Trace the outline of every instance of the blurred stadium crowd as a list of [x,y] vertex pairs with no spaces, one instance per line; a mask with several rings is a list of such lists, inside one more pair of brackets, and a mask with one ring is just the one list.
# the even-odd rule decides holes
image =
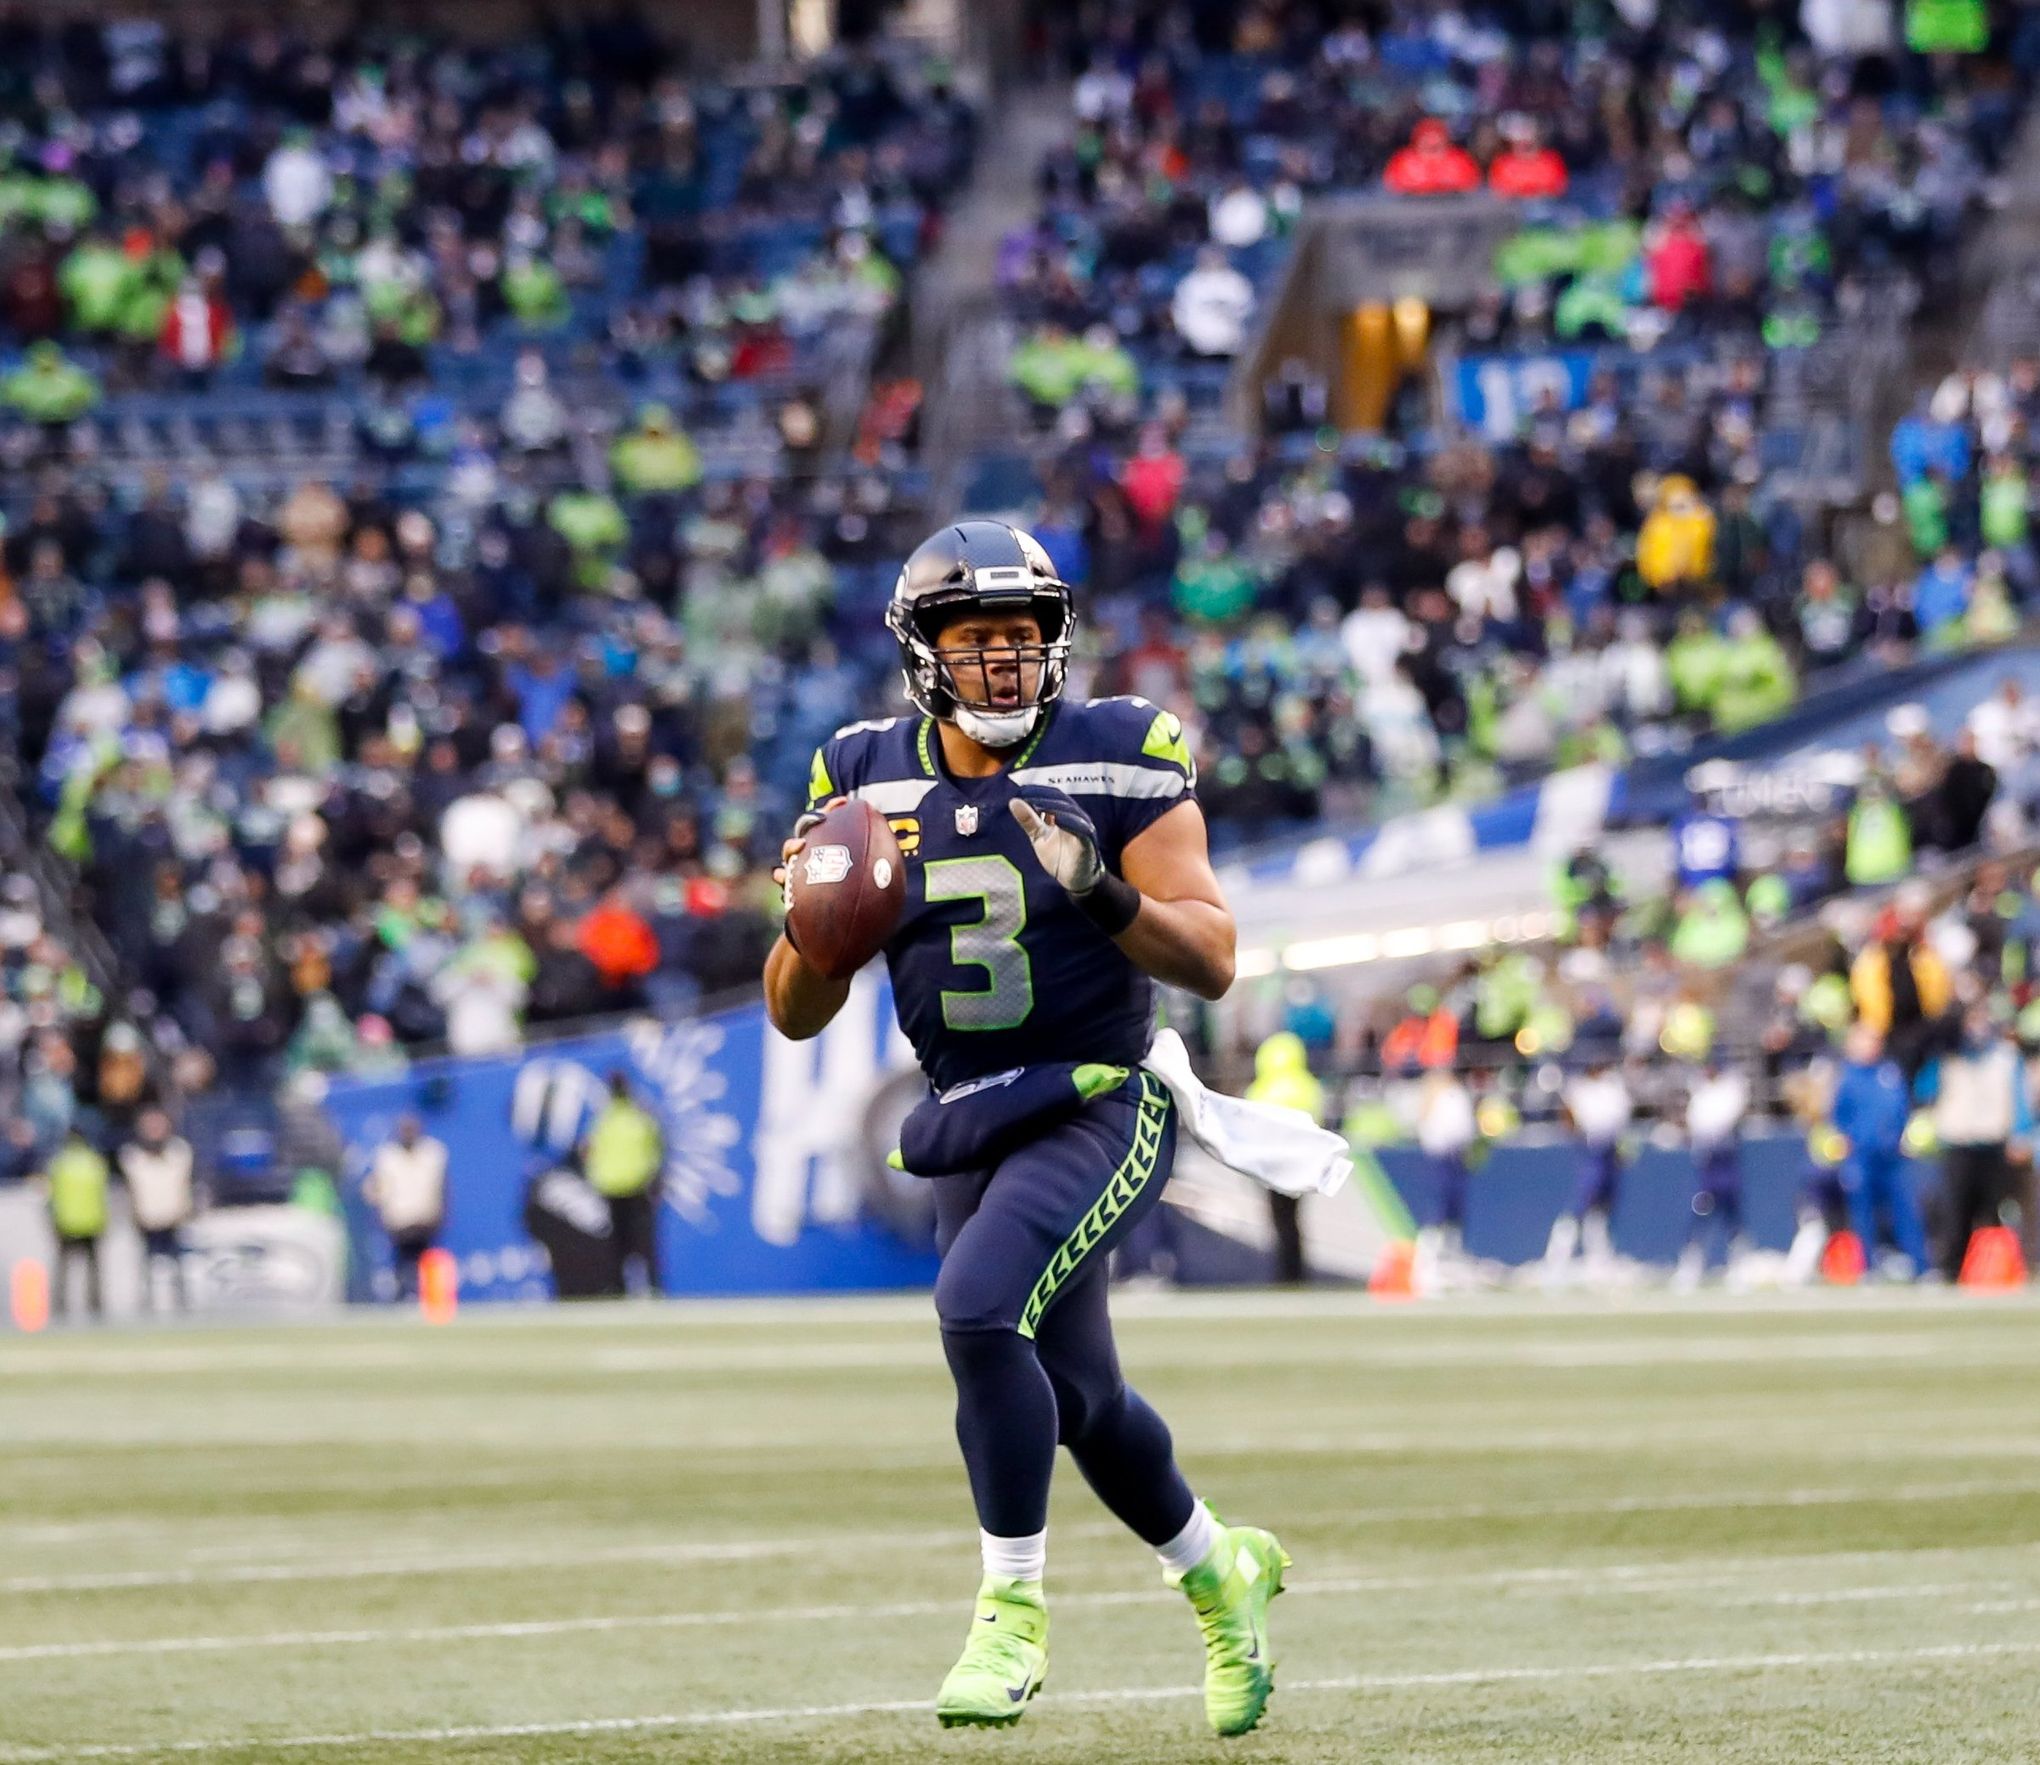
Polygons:
[[[1862,44],[1784,39],[1778,13],[1662,7],[1651,30],[1625,30],[1622,7],[1572,36],[1527,37],[1428,7],[1389,7],[1379,28],[1338,27],[1339,7],[1259,5],[1235,19],[1176,3],[1118,10],[1069,36],[1078,131],[1042,168],[1040,219],[1008,240],[999,268],[1017,339],[1009,372],[1042,442],[986,485],[1032,478],[1034,531],[1093,594],[1093,617],[1113,634],[1107,681],[1196,708],[1203,722],[1206,802],[1241,834],[1490,788],[1495,778],[1626,753],[1673,719],[1741,728],[1793,702],[1803,678],[1877,648],[2003,632],[2030,583],[2030,462],[2002,450],[1991,495],[2005,519],[1980,533],[1981,464],[1941,456],[1942,522],[1928,522],[1923,495],[1830,522],[1768,491],[1807,355],[1837,318],[1912,305],[1941,287],[1966,221],[1985,209],[2040,54],[2040,32],[2021,31],[2001,64],[1859,55]],[[1393,443],[1339,447],[1321,375],[1283,363],[1270,391],[1270,444],[1245,449],[1206,413],[1285,255],[1304,198],[1326,190],[1481,190],[1522,202],[1522,225],[1497,255],[1497,289],[1464,320],[1464,351],[1594,347],[1592,384],[1574,409],[1550,389],[1496,436],[1402,421]],[[2024,432],[2023,392],[2005,393],[2004,429]],[[1966,560],[1961,591],[1936,586]]]
[[[121,991],[105,998],[17,876],[0,915],[0,1094],[11,1172],[40,1168],[76,1124],[111,1148],[160,1097],[267,1087],[286,1072],[376,1071],[426,1043],[489,1052],[542,1025],[642,1007],[668,1015],[754,974],[773,925],[767,865],[822,735],[898,699],[879,611],[898,560],[930,520],[914,383],[873,373],[974,159],[984,121],[939,64],[890,46],[848,48],[783,79],[702,79],[621,12],[487,50],[423,35],[184,37],[160,23],[0,23],[1,722],[36,849],[77,879]],[[1219,845],[1495,791],[1556,767],[1761,723],[1836,672],[2011,633],[2040,581],[2030,536],[2037,365],[1952,377],[1888,438],[1898,489],[1840,514],[1774,494],[1813,354],[1835,328],[1931,303],[1999,185],[2040,57],[2035,10],[1960,58],[1901,35],[1916,8],[1497,7],[1115,4],[1051,10],[1045,48],[1069,79],[1075,128],[1038,168],[1038,212],[998,252],[1013,437],[976,461],[969,500],[1023,515],[1081,593],[1089,634],[1073,691],[1136,691],[1186,712]],[[1217,396],[1284,264],[1305,199],[1339,189],[1402,197],[1472,188],[1521,204],[1463,351],[1592,350],[1585,391],[1440,425],[1407,383],[1375,436],[1341,438],[1323,379],[1299,361],[1273,376],[1259,443],[1230,429]],[[1557,1045],[1661,1049],[1683,1004],[1738,1021],[1708,989],[1781,918],[1858,883],[1848,825],[1756,876],[1738,864],[1658,904],[1629,899],[1583,855],[1561,890],[1573,941],[1529,991],[1507,955],[1438,985],[1462,1046]],[[1833,949],[1760,971],[1762,1035],[1807,1055],[1846,1027],[1833,988],[1874,928],[1842,918]],[[1897,803],[1912,845],[1967,849],[1986,825],[1945,754],[1931,777],[1865,778],[1860,803]],[[1352,1013],[1308,1041],[1376,1073],[1395,1025]],[[2034,732],[2018,712],[1985,795],[2029,805]],[[2022,1009],[1987,953],[1955,962]]]

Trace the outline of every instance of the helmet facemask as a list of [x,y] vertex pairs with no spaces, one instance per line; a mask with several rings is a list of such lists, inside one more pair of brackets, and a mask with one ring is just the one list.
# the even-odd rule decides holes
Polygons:
[[[1024,740],[1037,726],[1042,709],[1059,697],[1065,688],[1074,621],[1066,591],[1057,592],[1028,581],[1006,594],[984,581],[998,572],[980,569],[974,587],[926,599],[909,612],[894,608],[888,620],[902,647],[906,690],[917,707],[937,720],[954,722],[966,735],[990,748],[1006,748]],[[974,614],[989,619],[1023,612],[1034,617],[1042,635],[1038,642],[940,646],[941,631]]]

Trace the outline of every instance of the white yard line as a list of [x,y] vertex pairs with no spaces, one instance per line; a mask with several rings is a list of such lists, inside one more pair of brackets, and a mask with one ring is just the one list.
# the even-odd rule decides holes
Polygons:
[[[1337,1364],[1391,1370],[1459,1366],[1562,1370],[1683,1365],[1929,1360],[1939,1367],[1978,1368],[2024,1363],[2025,1345],[1998,1331],[1969,1332],[1935,1328],[1866,1333],[1817,1330],[1760,1336],[1732,1334],[1582,1340],[1572,1332],[1545,1339],[1521,1332],[1496,1341],[1479,1336],[1424,1342],[1362,1330],[1335,1335],[1225,1342],[1202,1340],[1141,1342],[1135,1354],[1140,1365],[1152,1368]],[[231,1372],[412,1371],[443,1374],[500,1370],[500,1352],[478,1353],[481,1342],[456,1336],[400,1342],[258,1345],[235,1340],[146,1342],[50,1352],[0,1352],[0,1380],[205,1376]],[[589,1344],[566,1332],[550,1344],[532,1344],[533,1361],[556,1370],[607,1376],[715,1374],[737,1371],[797,1375],[811,1371],[944,1369],[933,1331],[888,1341],[701,1341],[675,1329],[676,1341]],[[1201,1311],[1182,1316],[1182,1322],[1222,1321]],[[1708,1313],[1708,1322],[1733,1320]]]
[[[913,1698],[492,1725],[470,1725],[344,1733],[192,1739],[166,1742],[68,1745],[60,1748],[0,1749],[0,1765],[40,1765],[44,1762],[289,1749],[448,1744],[480,1740],[590,1736],[856,1718],[877,1715],[930,1713],[927,1698]],[[1630,1679],[1693,1673],[1777,1671],[1808,1668],[1893,1666],[1938,1661],[2021,1657],[2040,1654],[2040,1639],[2027,1641],[1949,1644],[1909,1648],[1762,1653],[1543,1666],[1535,1665],[1341,1676],[1287,1682],[1279,1688],[1285,1694],[1385,1692],[1478,1685]],[[1103,1705],[1188,1699],[1202,1694],[1195,1685],[1110,1688],[1048,1695],[1050,1705]]]
[[[103,1591],[154,1587],[400,1578],[477,1572],[486,1573],[600,1563],[695,1563],[734,1562],[805,1554],[826,1544],[848,1548],[896,1549],[933,1544],[944,1547],[977,1539],[975,1531],[905,1531],[853,1533],[835,1539],[813,1536],[658,1544],[648,1543],[524,1553],[461,1553],[323,1562],[277,1562],[211,1567],[18,1576],[0,1580],[0,1593],[28,1594]],[[1119,1530],[1100,1521],[1100,1532]]]
[[[934,1314],[926,1294],[775,1299],[678,1300],[659,1304],[474,1307],[449,1332],[424,1337],[414,1316],[398,1311],[365,1316],[357,1310],[329,1320],[200,1323],[181,1327],[141,1324],[22,1340],[0,1337],[0,1375],[88,1368],[97,1360],[145,1372],[158,1363],[301,1367],[332,1355],[334,1365],[372,1367],[446,1362],[490,1339],[536,1332],[565,1337],[610,1331],[683,1333],[697,1329],[811,1328],[824,1322],[885,1327],[929,1324]],[[1358,1290],[1164,1292],[1115,1294],[1115,1312],[1131,1322],[1272,1322],[1370,1318],[1397,1335],[1414,1326],[1496,1323],[1519,1329],[1539,1321],[1703,1318],[1723,1321],[1784,1315],[1810,1321],[1863,1315],[1966,1317],[1978,1323],[2040,1306],[2040,1286],[2002,1294],[1881,1288],[1731,1295],[1501,1293],[1386,1307]],[[246,1339],[250,1329],[287,1334],[289,1346],[256,1345]],[[1763,1338],[1751,1335],[1751,1351],[1762,1354]]]
[[[1604,1425],[1466,1428],[1447,1424],[1420,1431],[1340,1431],[1197,1438],[1187,1449],[1198,1459],[1241,1458],[1270,1461],[1321,1456],[1477,1458],[1551,1452],[1617,1457],[1656,1450],[1747,1445],[1751,1419],[1747,1412],[1715,1418],[1628,1424],[1617,1432]],[[847,1474],[934,1472],[955,1469],[958,1456],[931,1426],[926,1445],[890,1449],[847,1444],[821,1421],[811,1427],[719,1434],[712,1430],[667,1438],[671,1449],[698,1465],[712,1455],[730,1458],[730,1475],[742,1476],[746,1457],[798,1454],[811,1464],[824,1454],[831,1469]],[[1844,1439],[1789,1444],[1798,1457],[1844,1459],[1854,1469],[1872,1444],[1888,1453],[1924,1460],[2015,1458],[2030,1464],[2040,1453],[2040,1416],[2025,1430],[1980,1406],[1975,1427],[1999,1429],[1992,1439],[1922,1437],[1896,1430],[1852,1432]],[[324,1430],[318,1432],[242,1430],[196,1438],[196,1421],[179,1430],[127,1429],[106,1438],[126,1450],[199,1450],[211,1457],[273,1449],[378,1444]],[[379,1485],[386,1490],[514,1486],[538,1474],[532,1464],[420,1472]],[[173,1534],[189,1529],[189,1521],[116,1527],[30,1523],[0,1529],[0,1541],[53,1544],[101,1530]],[[293,1492],[349,1489],[343,1480],[300,1479],[292,1484]],[[523,1441],[535,1456],[557,1453],[557,1441]],[[385,1434],[380,1444],[410,1445],[416,1438]],[[42,1464],[78,1455],[66,1449],[43,1455]],[[511,1443],[487,1442],[499,1452]],[[649,1444],[641,1433],[630,1444]]]
[[2040,1484],[2030,1480],[1977,1481],[1930,1484],[1902,1484],[1864,1488],[1799,1488],[1768,1492],[1723,1493],[1702,1491],[1649,1496],[1513,1503],[1469,1503],[1395,1509],[1353,1510],[1339,1516],[1347,1520],[1431,1521],[1526,1517],[1592,1516],[1658,1512],[1787,1508],[1880,1503],[1903,1504],[2006,1494],[2024,1494],[2040,1489]]
[[[1292,1581],[1288,1591],[1307,1597],[1479,1587],[1598,1596],[1628,1596],[1706,1592],[1715,1604],[1743,1607],[1796,1607],[1917,1598],[1939,1599],[2004,1587],[2005,1578],[1919,1583],[1890,1583],[1784,1592],[1755,1591],[1751,1582],[1783,1566],[1816,1566],[1942,1553],[1899,1551],[1776,1558],[1694,1558],[1681,1563],[1639,1562],[1579,1566],[1551,1565],[1489,1571],[1333,1576]],[[948,1597],[878,1604],[782,1606],[701,1611],[614,1614],[453,1625],[349,1628],[0,1645],[0,1664],[61,1659],[235,1652],[260,1649],[493,1640],[646,1630],[725,1629],[780,1623],[821,1623],[954,1614],[958,1601]],[[1066,1591],[1055,1598],[1057,1609],[1177,1604],[1181,1596],[1169,1589]],[[2027,1610],[2028,1602],[2008,1601],[1968,1605],[1970,1611]]]
[[[1916,1330],[1860,1334],[1813,1332],[1757,1338],[1729,1335],[1608,1340],[1464,1340],[1417,1344],[1368,1340],[1363,1333],[1289,1340],[1142,1342],[1134,1352],[1140,1368],[1270,1367],[1326,1364],[1388,1370],[1421,1370],[1437,1367],[1564,1370],[1682,1365],[1920,1361],[1960,1369],[2029,1364],[2031,1345],[1998,1332],[1969,1339],[1943,1331]],[[716,1373],[738,1371],[797,1374],[814,1369],[942,1370],[939,1346],[932,1340],[891,1343],[820,1341],[802,1344],[622,1345],[594,1349],[576,1370],[617,1375]]]
[[[802,1554],[826,1543],[831,1549],[919,1547],[967,1542],[973,1533],[901,1531],[675,1544],[626,1545],[527,1553],[476,1553],[328,1563],[289,1562],[0,1578],[0,1594],[41,1594],[181,1586],[399,1578],[472,1572],[488,1573],[621,1562],[739,1561]],[[1388,1524],[1529,1517],[1597,1516],[1680,1511],[1738,1511],[1859,1504],[1905,1504],[2035,1492],[2040,1482],[2027,1479],[1748,1492],[1706,1491],[1600,1499],[1340,1509],[1334,1517],[1342,1523]],[[1119,1529],[1103,1521],[1057,1528],[1059,1535],[1111,1535]]]

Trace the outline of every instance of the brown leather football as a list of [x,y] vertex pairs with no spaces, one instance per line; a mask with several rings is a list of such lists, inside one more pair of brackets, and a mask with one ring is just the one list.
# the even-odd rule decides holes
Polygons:
[[899,923],[906,901],[905,869],[899,846],[884,817],[867,802],[852,800],[828,811],[804,836],[805,844],[788,865],[786,882],[787,920],[791,941],[808,964],[833,980],[851,976],[881,950]]

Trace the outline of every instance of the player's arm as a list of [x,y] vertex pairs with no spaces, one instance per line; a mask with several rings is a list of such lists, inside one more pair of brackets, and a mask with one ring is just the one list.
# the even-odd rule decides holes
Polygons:
[[[811,1039],[825,1029],[847,1000],[853,977],[833,980],[808,965],[782,930],[767,956],[763,979],[767,1016],[781,1034],[793,1040]],[[785,867],[805,845],[805,834],[825,808],[833,808],[846,799],[835,797],[800,817],[793,835],[783,843],[781,866],[774,872],[776,881],[784,885]]]
[[1139,909],[1131,924],[1115,940],[1128,958],[1154,978],[1214,1001],[1223,996],[1233,982],[1236,960],[1236,926],[1210,862],[1206,824],[1199,804],[1183,801],[1130,840],[1120,858],[1123,880],[1140,893]]
[[1214,1001],[1228,990],[1235,973],[1236,927],[1210,863],[1205,822],[1196,802],[1180,802],[1133,837],[1123,848],[1119,876],[1106,868],[1096,828],[1075,803],[1057,793],[1032,792],[1038,803],[1016,798],[1011,808],[1044,865],[1094,923],[1139,967],[1156,979]]

